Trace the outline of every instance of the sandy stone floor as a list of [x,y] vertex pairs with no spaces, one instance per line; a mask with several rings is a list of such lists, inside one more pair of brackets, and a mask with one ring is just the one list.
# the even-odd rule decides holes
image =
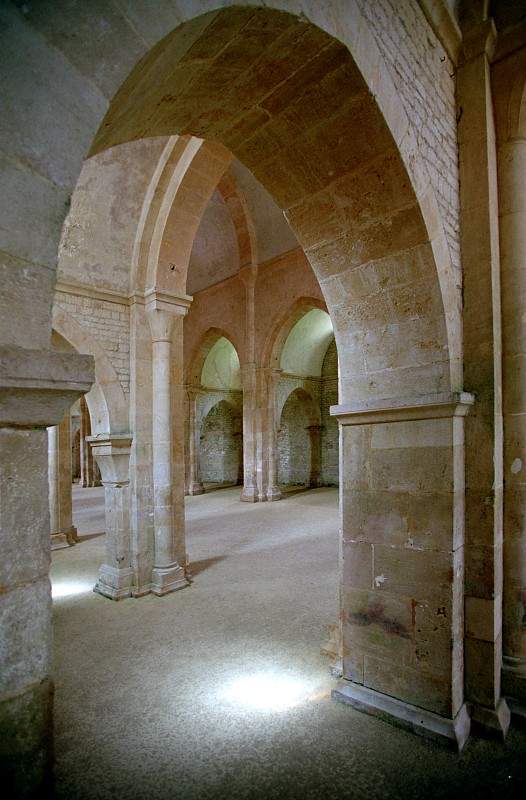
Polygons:
[[238,503],[239,487],[187,499],[188,545],[195,579],[191,587],[164,598],[151,597],[114,603],[91,592],[104,547],[103,491],[74,489],[75,520],[83,541],[73,548],[54,552],[52,575],[54,599],[55,639],[57,797],[78,800],[89,798],[132,800],[275,798],[335,798],[522,798],[526,789],[526,732],[513,729],[505,745],[473,738],[461,756],[330,700],[331,679],[326,658],[320,655],[320,643],[337,613],[338,492],[328,489],[288,494],[282,502],[251,505]]

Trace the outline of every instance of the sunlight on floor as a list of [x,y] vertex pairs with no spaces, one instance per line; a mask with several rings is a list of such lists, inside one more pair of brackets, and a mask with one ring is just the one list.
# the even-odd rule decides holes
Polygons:
[[311,699],[314,689],[313,685],[301,678],[275,672],[267,671],[239,677],[231,681],[223,690],[220,695],[222,699],[255,711],[270,711],[275,712],[284,711],[304,703]]
[[92,583],[86,581],[72,580],[57,580],[52,582],[52,598],[55,599],[92,592],[93,588]]

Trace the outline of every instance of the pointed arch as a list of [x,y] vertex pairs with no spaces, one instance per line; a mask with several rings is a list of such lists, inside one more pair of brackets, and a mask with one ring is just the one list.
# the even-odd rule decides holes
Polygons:
[[53,310],[52,327],[80,353],[92,355],[95,360],[95,373],[96,381],[91,390],[86,395],[86,399],[90,413],[93,435],[101,433],[125,433],[129,430],[128,409],[128,404],[117,374],[107,355],[102,347],[90,335],[86,328],[73,319],[60,305],[55,304]]

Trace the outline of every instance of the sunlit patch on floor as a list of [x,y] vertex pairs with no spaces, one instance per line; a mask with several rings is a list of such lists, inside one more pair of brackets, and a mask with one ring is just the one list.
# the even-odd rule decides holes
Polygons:
[[66,581],[58,580],[52,582],[52,598],[55,599],[77,595],[84,594],[92,591],[94,586],[86,581],[80,581],[68,580]]
[[228,682],[220,693],[221,699],[249,710],[273,712],[285,711],[313,700],[318,699],[326,693],[315,692],[316,687],[310,682],[297,676],[293,676],[273,671],[265,671],[238,677]]

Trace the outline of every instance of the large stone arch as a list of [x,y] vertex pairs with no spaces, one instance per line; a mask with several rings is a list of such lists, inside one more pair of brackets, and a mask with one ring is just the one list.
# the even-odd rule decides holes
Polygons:
[[107,355],[101,345],[90,336],[89,332],[56,303],[53,309],[53,329],[71,344],[77,352],[94,356],[95,363],[95,375],[96,381],[86,396],[91,418],[93,435],[104,434],[121,434],[127,432],[129,427],[128,414],[128,404],[117,375]]
[[[353,346],[343,348],[342,381],[344,397],[360,400],[397,396],[412,383],[417,393],[458,388],[459,328],[450,324],[458,309],[458,292],[447,260],[447,249],[428,183],[422,194],[423,173],[413,163],[408,173],[401,153],[407,145],[409,127],[400,143],[393,137],[380,103],[381,90],[373,99],[370,85],[345,46],[316,28],[282,12],[239,8],[208,14],[166,36],[141,62],[115,96],[90,152],[96,153],[121,142],[154,134],[188,134],[219,142],[200,146],[186,180],[191,193],[179,209],[171,207],[165,228],[181,232],[155,249],[156,275],[149,271],[148,285],[167,291],[184,292],[183,262],[197,223],[192,201],[196,195],[204,202],[228,165],[225,145],[256,175],[283,208],[320,281],[334,320],[337,341],[351,337]],[[400,274],[386,278],[394,285],[384,291],[379,273],[393,271],[395,261]],[[287,58],[277,58],[269,41],[277,39]],[[187,91],[179,81],[181,74],[197,76]],[[371,326],[382,326],[381,342],[371,342]],[[316,90],[317,104],[309,103],[308,92]],[[342,112],[341,95],[350,97]],[[166,77],[166,63],[171,63],[170,77]],[[353,131],[352,147],[348,143],[349,131]],[[359,212],[364,195],[368,198]]]
[[[463,459],[455,458],[454,479],[451,470],[452,439],[446,429],[456,406],[447,390],[461,390],[460,276],[453,266],[445,224],[415,133],[416,119],[409,120],[363,3],[312,3],[308,0],[273,0],[252,5],[264,7],[258,19],[263,20],[271,7],[294,13],[314,42],[321,32],[344,44],[341,55],[350,60],[350,78],[362,89],[352,118],[379,135],[368,142],[358,134],[352,144],[356,155],[362,146],[379,162],[361,161],[344,193],[352,208],[352,185],[365,205],[357,215],[357,236],[350,237],[336,196],[324,196],[323,178],[347,177],[331,169],[344,162],[342,127],[348,135],[344,110],[330,134],[313,141],[314,151],[295,147],[296,161],[289,164],[288,187],[279,187],[278,170],[265,168],[267,187],[285,210],[318,273],[333,317],[343,364],[343,398],[349,403],[376,404],[378,426],[366,420],[346,434],[346,490],[372,492],[363,483],[365,462],[379,455],[370,449],[398,451],[390,456],[399,476],[426,472],[431,495],[424,504],[418,494],[424,482],[407,480],[411,496],[434,515],[429,526],[437,540],[431,548],[422,525],[415,524],[425,555],[403,545],[400,519],[418,515],[403,492],[383,495],[395,541],[393,548],[409,576],[428,574],[452,610],[451,628],[442,642],[434,643],[433,662],[415,663],[415,653],[408,654],[410,665],[401,664],[397,647],[377,659],[362,636],[351,656],[348,632],[344,644],[344,677],[366,685],[374,695],[362,694],[361,701],[375,705],[374,692],[391,695],[441,716],[441,730],[456,736],[455,720],[462,714],[462,678],[462,509],[457,501]],[[92,153],[119,142],[119,121],[113,113],[134,77],[137,61],[152,79],[157,58],[169,43],[176,49],[165,53],[176,61],[185,56],[214,21],[219,27],[225,11],[213,12],[220,5],[228,8],[233,20],[249,13],[228,1],[202,0],[198,9],[212,16],[193,18],[195,5],[176,1],[160,4],[151,15],[131,9],[105,16],[98,5],[45,2],[29,6],[1,5],[2,56],[17,66],[6,75],[5,88],[17,100],[5,118],[11,135],[4,137],[6,189],[1,198],[6,223],[2,231],[2,272],[4,284],[1,338],[6,345],[33,348],[36,340],[49,346],[54,273],[61,230],[73,185],[112,96],[119,90],[111,109],[114,125],[99,135]],[[344,626],[353,627],[352,620],[383,621],[403,650],[407,603],[414,586],[392,584],[400,603],[383,609],[388,616],[367,616],[350,590],[345,592]],[[261,139],[258,152],[247,152],[247,129],[229,131],[228,145],[249,168],[273,142]],[[361,522],[367,505],[358,503],[344,512],[344,534],[351,530],[372,537],[376,531]],[[152,108],[148,124],[124,135],[122,141],[160,132],[163,109]],[[379,426],[399,420],[401,407],[414,415],[404,422],[408,437],[382,436]],[[373,221],[359,180],[376,182],[376,196],[371,205],[386,211]],[[404,202],[399,209],[377,205],[377,198],[387,198],[393,187],[402,188]],[[343,582],[354,584],[352,542],[346,541]],[[213,119],[200,118],[190,132],[216,138]],[[432,494],[431,466],[436,467],[447,502]],[[425,412],[436,435],[425,438],[416,424]],[[309,241],[310,225],[304,219],[318,220],[323,241]],[[30,689],[50,673],[46,665],[31,672]],[[184,134],[186,125],[170,121],[164,135]],[[381,172],[392,176],[391,186],[382,185],[375,167],[381,163]],[[252,40],[275,37],[263,24]],[[365,677],[364,652],[378,668]],[[81,23],[84,36],[70,36],[68,29]],[[381,586],[372,586],[371,597],[384,600]],[[43,613],[41,629],[48,631],[50,610]],[[368,363],[378,345],[384,357]],[[156,43],[183,22],[177,35]],[[411,721],[420,725],[425,712],[417,711]],[[311,158],[322,148],[328,152],[327,159]],[[336,269],[350,262],[354,268],[346,274]],[[45,729],[38,737],[38,748],[49,736]],[[47,707],[48,690],[37,709]],[[34,638],[40,648],[47,632]],[[437,147],[435,139],[428,147],[432,157]],[[399,399],[413,393],[413,404]],[[29,221],[25,231],[18,225],[21,219]],[[355,335],[352,324],[365,325]],[[367,271],[352,259],[362,258]],[[382,489],[382,471],[375,474]],[[313,57],[305,69],[317,66]],[[425,615],[424,604],[415,611]],[[374,329],[382,331],[374,342]]]

